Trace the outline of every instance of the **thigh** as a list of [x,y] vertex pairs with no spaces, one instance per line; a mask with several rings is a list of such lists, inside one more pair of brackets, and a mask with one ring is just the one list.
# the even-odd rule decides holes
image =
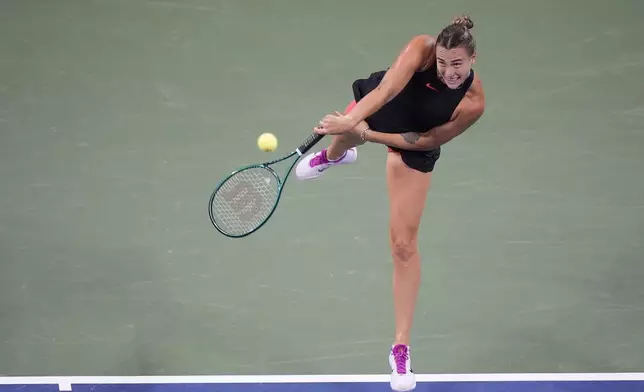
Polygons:
[[394,152],[389,152],[387,157],[386,170],[387,183],[390,206],[390,228],[392,237],[403,237],[405,241],[415,240],[425,206],[427,196],[430,186],[432,173],[419,171],[411,168],[405,164],[398,153]]

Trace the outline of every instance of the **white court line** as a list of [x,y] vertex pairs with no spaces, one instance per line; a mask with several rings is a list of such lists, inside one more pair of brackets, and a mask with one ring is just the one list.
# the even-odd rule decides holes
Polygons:
[[[358,383],[389,382],[389,375],[368,375],[287,375],[209,376],[120,376],[54,377],[0,377],[0,385],[24,385],[28,384],[53,385],[59,385],[59,391],[72,391],[72,385],[77,384],[93,385],[110,384],[210,384],[232,383],[237,384],[260,383],[320,383],[343,382]],[[514,374],[420,374],[416,376],[418,382],[491,382],[534,381],[542,382],[549,381],[644,381],[644,373],[518,373]]]

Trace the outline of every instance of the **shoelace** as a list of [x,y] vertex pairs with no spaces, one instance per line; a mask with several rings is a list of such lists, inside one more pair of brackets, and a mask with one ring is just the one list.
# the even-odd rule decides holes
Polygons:
[[319,155],[316,156],[309,161],[309,166],[312,167],[323,164],[332,164],[338,162],[339,162],[346,157],[347,153],[347,152],[343,153],[343,155],[337,159],[333,161],[328,160],[327,156],[326,149],[321,151]]
[[323,150],[320,154],[311,159],[309,163],[310,167],[314,167],[318,165],[329,163],[328,159],[326,157],[326,150]]
[[406,363],[408,358],[408,354],[406,349],[404,347],[400,346],[394,348],[394,353],[393,353],[396,365],[396,369],[398,374],[405,374],[406,372]]

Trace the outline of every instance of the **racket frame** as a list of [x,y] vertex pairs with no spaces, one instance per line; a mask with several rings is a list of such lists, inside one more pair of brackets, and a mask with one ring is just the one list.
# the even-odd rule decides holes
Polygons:
[[[228,175],[221,181],[216,186],[210,197],[208,205],[208,211],[211,223],[220,233],[227,237],[236,239],[245,237],[255,232],[265,225],[272,216],[279,205],[280,199],[288,178],[294,167],[301,157],[323,138],[323,135],[313,133],[307,140],[295,150],[286,155],[274,160],[249,165],[239,168]],[[278,187],[277,194],[273,207],[265,219],[253,229],[241,234],[232,234],[225,231],[216,222],[213,211],[213,203],[217,193],[226,182],[238,173],[254,168],[261,168],[267,170],[273,175],[277,182]],[[282,179],[271,166],[287,160],[297,155],[297,157],[292,163]]]

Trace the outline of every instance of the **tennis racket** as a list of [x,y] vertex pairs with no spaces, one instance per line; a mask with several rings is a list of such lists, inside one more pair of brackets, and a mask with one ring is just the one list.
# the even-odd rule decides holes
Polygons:
[[[301,157],[323,138],[322,134],[313,133],[296,149],[287,155],[272,161],[243,167],[233,172],[217,185],[209,200],[209,213],[211,222],[218,231],[227,237],[236,238],[241,238],[253,233],[263,226],[273,214],[277,207],[286,182],[293,168]],[[292,163],[283,177],[278,175],[272,166],[292,158]]]

